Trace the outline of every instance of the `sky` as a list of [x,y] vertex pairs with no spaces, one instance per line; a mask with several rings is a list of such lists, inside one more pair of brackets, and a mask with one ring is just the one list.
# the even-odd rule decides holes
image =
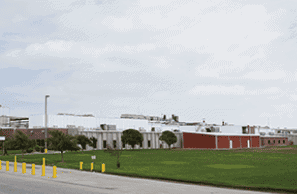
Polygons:
[[138,114],[160,116],[166,114],[168,119],[173,114],[178,116],[181,122],[200,122],[204,118],[207,123],[221,124],[222,120],[237,125],[255,125],[293,128],[297,127],[297,0],[246,0],[212,0],[149,0],[99,0],[95,1],[87,0],[73,1],[65,0],[31,1],[1,0],[0,5],[0,91],[0,115],[27,116],[44,114],[45,95],[51,95],[48,99],[48,114],[66,113],[81,114],[93,114],[97,117],[118,117],[122,114]]

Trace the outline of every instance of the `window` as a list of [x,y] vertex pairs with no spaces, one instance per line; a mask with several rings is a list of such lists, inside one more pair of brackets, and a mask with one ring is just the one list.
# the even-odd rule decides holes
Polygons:
[[280,144],[280,140],[278,140],[279,145]]
[[150,140],[148,140],[148,147],[152,146],[150,144]]
[[283,143],[285,143],[285,140],[283,140]]
[[268,140],[268,144],[270,144],[270,140]]
[[116,140],[114,140],[113,143],[113,147],[116,148]]
[[106,148],[106,140],[104,140],[103,143],[103,148]]
[[273,140],[273,143],[275,143],[275,140]]

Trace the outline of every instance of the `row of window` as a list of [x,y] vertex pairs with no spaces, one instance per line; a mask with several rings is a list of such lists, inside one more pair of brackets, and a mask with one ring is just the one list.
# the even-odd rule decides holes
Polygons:
[[[268,144],[271,144],[271,142],[272,141],[268,140]],[[278,141],[279,145],[281,141],[279,139]],[[275,140],[273,140],[274,145],[275,144]],[[283,140],[283,143],[285,143],[285,140]]]
[[[103,143],[103,148],[106,148],[107,144],[106,140],[104,140]],[[113,140],[113,147],[116,148],[117,147],[116,144],[117,143],[116,140]],[[148,140],[148,147],[151,147],[150,140]],[[122,146],[124,149],[126,145],[124,144]],[[140,144],[140,147],[142,147],[142,141]]]

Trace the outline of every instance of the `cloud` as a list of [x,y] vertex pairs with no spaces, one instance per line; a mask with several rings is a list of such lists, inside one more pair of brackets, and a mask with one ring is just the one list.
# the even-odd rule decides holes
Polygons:
[[242,78],[258,80],[264,80],[262,81],[271,80],[276,80],[281,79],[286,77],[286,72],[282,70],[279,70],[271,72],[263,71],[256,71],[250,72],[243,76]]
[[270,87],[265,89],[247,90],[244,86],[236,85],[232,86],[214,85],[198,85],[200,86],[196,86],[189,91],[189,94],[194,95],[237,95],[241,96],[242,95],[246,96],[251,95],[267,95],[278,94],[282,92],[280,89],[281,88],[274,87]]

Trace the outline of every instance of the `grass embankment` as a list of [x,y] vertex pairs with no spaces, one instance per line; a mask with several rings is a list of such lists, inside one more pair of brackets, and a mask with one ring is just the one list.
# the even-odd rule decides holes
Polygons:
[[[130,176],[151,178],[194,183],[224,187],[228,187],[275,192],[281,192],[292,193],[297,192],[297,146],[288,146],[284,147],[276,147],[264,149],[228,150],[137,150],[124,150],[120,158],[121,169],[116,169],[116,157],[110,155],[101,150],[95,151],[84,151],[84,155],[80,152],[68,152],[64,154],[64,163],[61,163],[61,154],[54,155],[50,154],[30,155],[24,156],[24,160],[20,155],[17,159],[18,162],[34,163],[40,165],[42,164],[42,157],[46,158],[46,165],[56,166],[64,168],[79,169],[79,162],[83,161],[83,170],[90,170],[92,160],[91,156],[96,154],[96,158],[94,165],[94,171],[101,172],[101,164],[105,162],[106,168],[106,173],[126,175]],[[14,155],[9,156],[1,156],[0,160],[14,162]]]

